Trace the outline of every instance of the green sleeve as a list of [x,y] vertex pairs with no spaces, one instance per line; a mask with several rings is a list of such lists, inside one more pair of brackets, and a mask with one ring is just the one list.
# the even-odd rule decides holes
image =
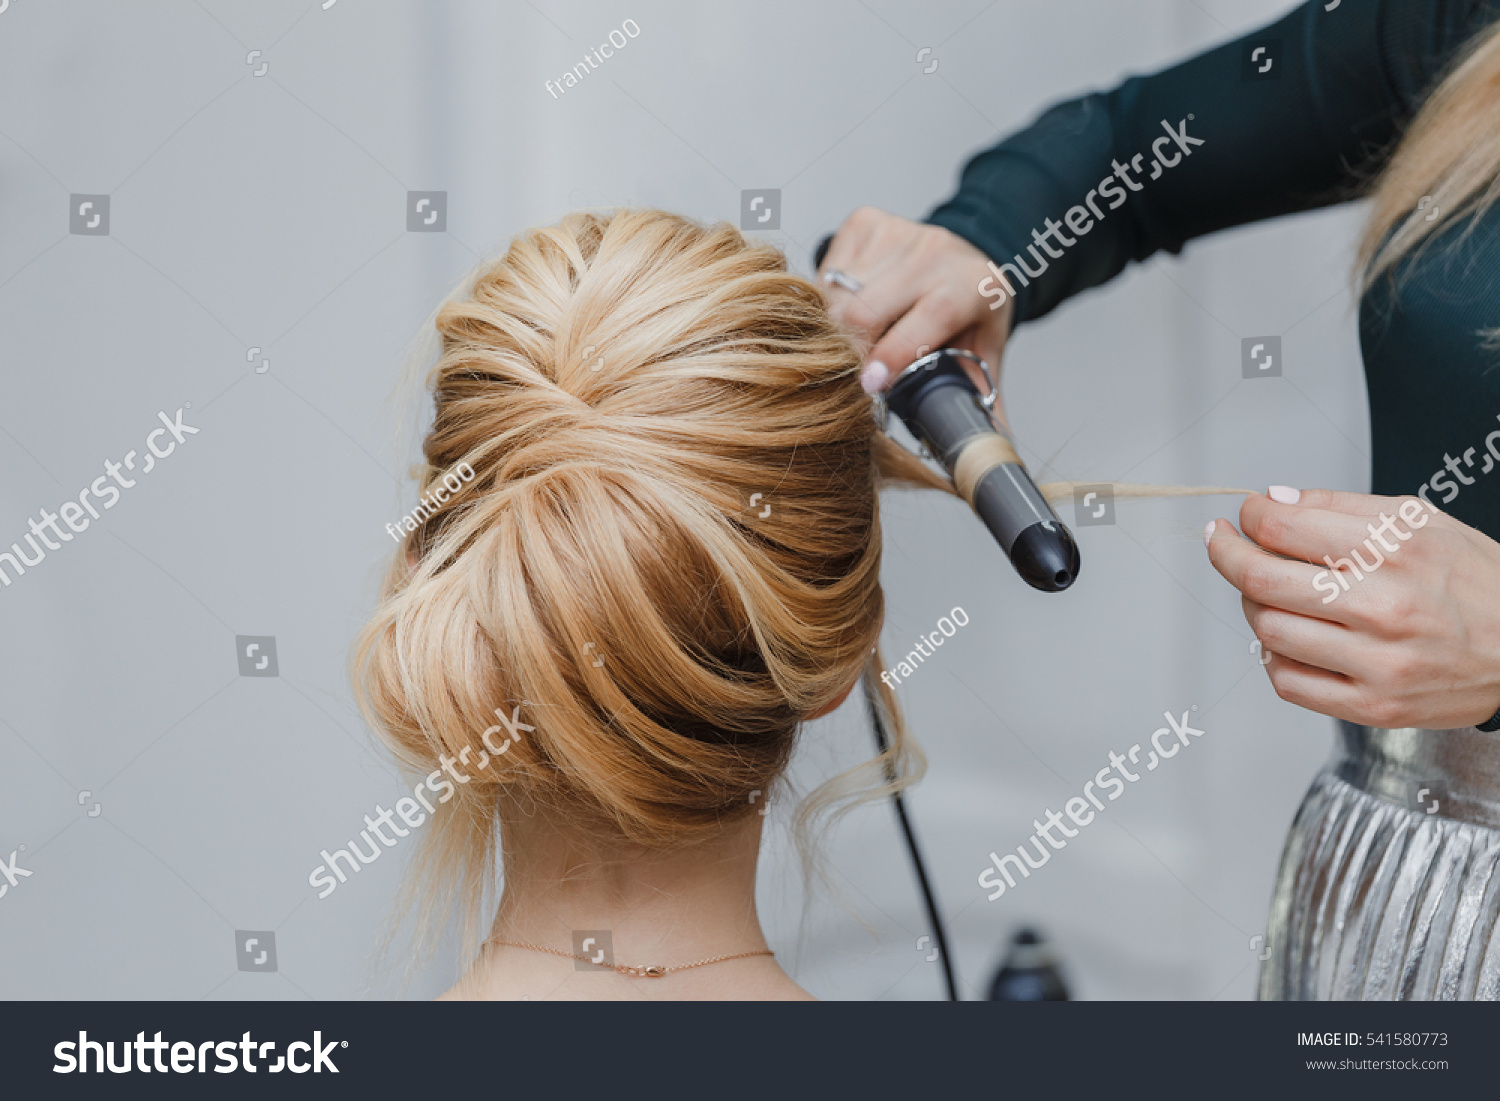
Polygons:
[[[1129,78],[1110,91],[1091,94],[1051,107],[1030,126],[973,157],[963,170],[959,191],[927,219],[967,239],[1000,266],[1016,297],[1016,323],[1044,315],[1067,297],[1113,278],[1131,259],[1139,261],[1216,230],[1348,200],[1378,171],[1424,96],[1466,40],[1500,16],[1500,0],[1338,0],[1331,12],[1314,0],[1267,27],[1153,75]],[[983,291],[996,299],[1005,292],[992,282]]]

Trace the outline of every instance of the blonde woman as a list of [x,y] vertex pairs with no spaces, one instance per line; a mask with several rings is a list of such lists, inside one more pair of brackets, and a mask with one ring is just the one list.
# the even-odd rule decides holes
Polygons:
[[1156,252],[1225,227],[1370,195],[1370,219],[1360,256],[1360,323],[1374,445],[1373,495],[1279,487],[1245,501],[1239,527],[1215,520],[1205,533],[1211,562],[1243,595],[1246,618],[1272,657],[1266,670],[1281,698],[1341,720],[1338,753],[1306,797],[1284,850],[1260,986],[1262,998],[1500,998],[1500,618],[1500,275],[1500,3],[1495,0],[1345,0],[1304,4],[1273,25],[1160,73],[1064,104],[968,163],[959,192],[922,226],[867,208],[849,217],[823,262],[835,313],[873,342],[863,381],[877,391],[925,345],[963,344],[996,363],[1011,329]]
[[355,657],[359,693],[368,718],[417,777],[431,813],[416,862],[428,931],[455,910],[463,915],[471,965],[447,997],[498,999],[807,999],[780,965],[757,922],[754,891],[763,812],[791,755],[799,725],[839,706],[863,674],[893,737],[885,753],[809,801],[814,810],[901,788],[921,773],[921,757],[905,736],[876,648],[883,617],[878,482],[949,487],[880,433],[858,376],[862,359],[815,284],[787,272],[784,256],[724,225],[707,228],[656,210],[579,215],[525,234],[436,315],[443,351],[429,378],[436,411],[425,444],[424,493],[462,465],[459,486],[408,531]]

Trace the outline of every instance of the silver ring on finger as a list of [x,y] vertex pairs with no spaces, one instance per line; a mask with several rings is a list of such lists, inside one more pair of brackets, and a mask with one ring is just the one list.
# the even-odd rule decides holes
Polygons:
[[863,289],[863,285],[858,279],[839,269],[829,268],[824,273],[822,277],[825,283],[837,285],[855,294],[859,294]]

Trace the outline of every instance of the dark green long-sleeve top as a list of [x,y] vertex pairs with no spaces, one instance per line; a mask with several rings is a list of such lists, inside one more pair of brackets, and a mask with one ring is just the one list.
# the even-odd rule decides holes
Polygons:
[[[979,247],[1007,280],[980,285],[997,301],[1008,284],[1015,296],[1015,324],[1042,316],[1067,297],[1115,277],[1127,264],[1223,228],[1348,200],[1389,157],[1403,129],[1461,47],[1500,16],[1500,0],[1339,0],[1331,12],[1314,0],[1268,27],[1161,72],[1055,106],[1029,127],[974,157],[964,168],[958,193],[928,217]],[[1373,449],[1372,492],[1391,495],[1418,493],[1461,520],[1500,540],[1500,428],[1500,348],[1482,332],[1500,328],[1500,210],[1497,203],[1474,225],[1463,217],[1447,225],[1424,251],[1405,260],[1397,294],[1381,279],[1361,299],[1359,328],[1369,396]]]

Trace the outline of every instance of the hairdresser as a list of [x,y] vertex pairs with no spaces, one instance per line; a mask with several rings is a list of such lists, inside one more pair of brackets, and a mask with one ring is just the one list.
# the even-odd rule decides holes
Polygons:
[[879,392],[926,348],[961,345],[998,365],[1011,330],[1141,260],[1217,230],[1363,197],[1371,200],[1359,260],[1359,330],[1369,396],[1375,495],[1280,485],[1246,500],[1236,525],[1219,518],[1205,532],[1209,561],[1242,594],[1245,617],[1271,657],[1265,669],[1281,698],[1341,720],[1337,761],[1315,780],[1288,838],[1273,904],[1262,998],[1495,998],[1500,995],[1500,959],[1486,956],[1500,901],[1492,880],[1500,844],[1500,522],[1500,362],[1500,0],[1317,0],[1264,29],[1155,74],[1061,104],[966,164],[958,192],[921,225],[868,207],[849,215],[819,268],[838,317],[870,341],[864,388]]

